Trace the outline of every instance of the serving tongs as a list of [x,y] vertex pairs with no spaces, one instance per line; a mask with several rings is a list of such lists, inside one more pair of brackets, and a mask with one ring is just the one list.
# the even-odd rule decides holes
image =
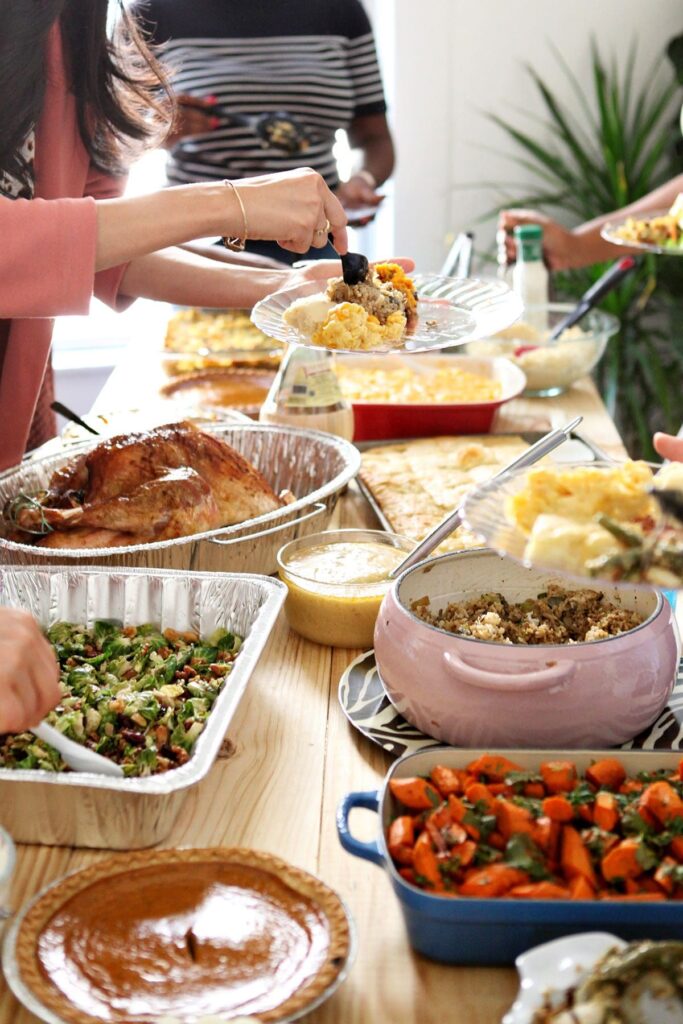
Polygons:
[[124,775],[122,767],[113,761],[72,740],[53,726],[44,721],[30,729],[33,734],[58,751],[65,763],[74,771],[94,773],[122,779]]
[[[571,433],[582,421],[583,416],[578,416],[567,424],[546,434],[525,451],[487,481],[486,486],[512,471],[530,466],[543,458],[568,439]],[[464,501],[455,510],[444,518],[389,574],[389,579],[394,579],[405,570],[423,560],[454,532],[457,527],[462,524]]]

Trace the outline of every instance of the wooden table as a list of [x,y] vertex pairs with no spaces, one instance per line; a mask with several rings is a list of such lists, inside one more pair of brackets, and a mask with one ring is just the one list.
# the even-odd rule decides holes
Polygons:
[[[282,616],[228,733],[229,742],[207,778],[193,790],[165,846],[241,845],[270,851],[321,877],[344,897],[355,920],[358,938],[356,962],[347,980],[329,1002],[307,1018],[314,1024],[444,1024],[447,1020],[464,1024],[497,1024],[513,1000],[517,987],[515,970],[440,966],[412,954],[387,876],[375,866],[345,854],[337,841],[334,809],[346,791],[376,789],[390,764],[388,756],[350,727],[337,702],[337,684],[344,669],[359,651],[327,649],[290,634]],[[546,429],[581,413],[584,418],[581,431],[610,454],[624,455],[621,441],[591,382],[585,381],[557,400],[519,400],[508,405],[496,428],[502,431]],[[29,846],[20,848],[13,890],[13,905],[19,907],[52,879],[107,855],[106,851]],[[343,526],[374,524],[373,515],[353,485],[340,503],[337,517]],[[124,366],[115,372],[98,406],[103,409],[130,405],[131,375]],[[0,1024],[27,1024],[35,1018],[21,1008],[0,980]],[[357,811],[353,829],[362,838],[370,838],[378,828],[376,815]]]

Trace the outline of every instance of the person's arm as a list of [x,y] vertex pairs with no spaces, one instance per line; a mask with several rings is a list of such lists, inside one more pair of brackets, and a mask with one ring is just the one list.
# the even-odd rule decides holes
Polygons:
[[281,269],[286,260],[278,260],[252,252],[235,252],[217,243],[218,239],[214,241],[200,239],[179,246],[185,251],[227,264],[258,269]]
[[[123,277],[121,288],[123,293],[132,297],[142,297],[184,305],[212,308],[249,308],[269,293],[315,280],[323,282],[342,271],[338,260],[308,261],[304,267],[296,270],[287,266],[280,270],[258,270],[228,266],[175,248],[139,258],[129,264]],[[414,260],[398,257],[392,261],[399,263],[409,274],[414,268]]]
[[347,182],[342,182],[336,191],[336,195],[347,208],[369,205],[378,205],[383,197],[377,193],[377,189],[392,173],[395,161],[394,147],[385,113],[356,117],[349,128],[349,138],[351,145],[362,152],[362,167]]
[[564,227],[545,215],[533,210],[510,209],[500,212],[499,228],[507,232],[506,249],[509,263],[514,261],[516,250],[514,239],[511,234],[516,225],[536,223],[543,227],[544,237],[544,252],[549,266],[554,270],[574,268],[612,259],[629,252],[638,253],[637,249],[614,245],[602,238],[600,232],[606,223],[631,216],[642,217],[660,209],[668,209],[683,189],[683,174],[674,178],[649,194],[624,208],[604,214],[571,230]]
[[0,733],[20,732],[38,724],[42,719],[60,700],[59,671],[54,652],[33,618],[25,612],[3,606],[0,610]]
[[[244,218],[234,191],[222,183],[181,186],[144,196],[95,200],[92,195],[74,199],[30,200],[0,198],[0,318],[41,317],[87,313],[97,272],[121,266],[138,257],[175,244],[211,234],[241,236],[244,232]],[[249,237],[277,240],[285,248],[302,253],[327,243],[327,220],[338,252],[347,252],[346,214],[318,173],[306,168],[291,172],[244,179],[237,184],[244,205]]]

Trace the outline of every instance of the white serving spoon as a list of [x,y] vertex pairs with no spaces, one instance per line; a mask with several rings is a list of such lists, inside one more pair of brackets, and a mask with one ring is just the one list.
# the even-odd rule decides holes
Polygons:
[[42,722],[30,730],[39,738],[57,750],[67,765],[75,771],[95,773],[123,779],[124,773],[122,767],[111,760],[70,739],[46,721]]

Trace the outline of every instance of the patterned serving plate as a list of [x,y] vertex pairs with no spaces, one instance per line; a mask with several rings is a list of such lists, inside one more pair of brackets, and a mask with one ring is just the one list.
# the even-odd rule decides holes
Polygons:
[[[376,664],[374,651],[368,651],[354,660],[342,674],[339,685],[338,696],[341,707],[352,726],[395,758],[434,746],[442,745],[439,741],[427,736],[408,722],[393,705],[387,695]],[[651,726],[620,748],[627,750],[683,750],[683,659],[679,665],[677,680],[667,705]]]

